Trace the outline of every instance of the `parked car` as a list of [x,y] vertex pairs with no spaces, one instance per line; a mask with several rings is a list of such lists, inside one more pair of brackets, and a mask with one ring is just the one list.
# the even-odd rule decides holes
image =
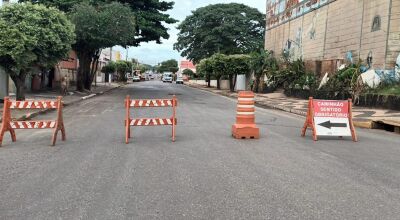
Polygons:
[[183,78],[181,77],[177,77],[176,82],[176,84],[184,84]]
[[140,82],[141,81],[139,76],[133,76],[132,79],[133,82]]

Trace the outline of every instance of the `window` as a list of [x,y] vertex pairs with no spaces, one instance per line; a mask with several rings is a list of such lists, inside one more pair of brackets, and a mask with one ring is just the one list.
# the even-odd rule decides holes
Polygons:
[[371,32],[377,31],[381,29],[381,19],[379,15],[378,15],[374,17],[372,25],[372,29]]

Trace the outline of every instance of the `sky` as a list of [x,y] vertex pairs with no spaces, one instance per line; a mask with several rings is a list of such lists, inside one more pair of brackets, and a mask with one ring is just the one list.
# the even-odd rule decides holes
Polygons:
[[[176,26],[188,16],[191,15],[191,11],[193,11],[200,7],[203,7],[210,4],[225,3],[240,3],[256,8],[260,11],[265,14],[266,8],[266,0],[174,0],[175,4],[173,9],[166,12],[179,21],[178,23],[171,25],[166,25],[169,29],[170,38],[167,40],[163,39],[161,44],[157,44],[153,42],[146,43],[142,43],[139,47],[130,47],[128,50],[128,59],[134,58],[139,60],[139,62],[148,64],[155,65],[163,61],[170,59],[175,59],[179,61],[182,59],[179,52],[173,50],[173,45],[177,39],[178,29],[177,31]],[[124,59],[126,58],[126,49],[119,47],[115,47],[114,49],[121,51],[122,55],[121,57]]]

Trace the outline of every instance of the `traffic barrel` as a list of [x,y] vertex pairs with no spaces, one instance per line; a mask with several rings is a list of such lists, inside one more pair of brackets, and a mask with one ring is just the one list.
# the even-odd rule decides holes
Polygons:
[[240,91],[238,97],[237,112],[236,119],[236,123],[232,127],[232,136],[238,139],[259,139],[259,129],[255,123],[255,100],[254,93],[250,91]]

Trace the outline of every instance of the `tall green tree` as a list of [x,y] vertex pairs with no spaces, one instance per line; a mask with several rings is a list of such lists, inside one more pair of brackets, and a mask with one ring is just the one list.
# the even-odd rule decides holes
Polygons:
[[178,65],[178,61],[174,59],[170,59],[170,60],[163,61],[160,66],[159,65],[158,71],[162,73],[165,72],[171,72],[175,74],[179,69]]
[[254,90],[255,92],[259,92],[260,85],[261,83],[261,79],[265,73],[265,72],[270,71],[274,71],[278,69],[278,63],[276,59],[273,56],[272,52],[265,50],[260,50],[250,54],[250,67],[253,72],[254,72],[255,79]]
[[0,9],[0,64],[10,76],[16,86],[17,92],[16,96],[19,101],[25,99],[24,85],[26,77],[30,72],[32,68],[36,67],[44,69],[52,67],[62,59],[66,57],[73,43],[75,38],[73,25],[62,12],[54,8],[48,8],[42,5],[24,4],[11,4]]
[[238,75],[248,75],[250,71],[250,56],[246,55],[228,55],[226,59],[226,72],[228,75],[229,79],[230,91],[232,91],[233,92],[236,85],[237,74]]
[[228,75],[227,68],[228,62],[227,64],[228,56],[227,56],[223,54],[217,53],[215,54],[209,58],[211,63],[213,76],[216,78],[217,82],[217,89],[220,89],[220,81],[222,76],[227,75]]
[[207,82],[207,87],[211,87],[211,79],[213,71],[213,67],[210,59],[208,58],[206,59],[202,59],[196,67],[196,72],[200,75],[206,76],[205,77],[205,78]]
[[[103,20],[99,23],[95,15],[91,21],[89,16],[82,14],[85,10],[78,10],[80,4],[86,4],[92,6],[97,10],[101,10],[105,7],[103,6],[112,3],[121,3],[131,9],[131,14],[134,18],[135,22],[130,28],[126,29],[126,32],[129,32],[131,37],[129,39],[126,43],[122,44],[116,40],[112,46],[118,45],[125,46],[137,46],[144,42],[156,41],[157,43],[161,43],[162,39],[169,39],[168,29],[165,24],[172,24],[177,22],[177,20],[173,19],[165,12],[173,8],[174,2],[158,0],[18,0],[23,3],[27,1],[35,3],[44,4],[48,6],[56,7],[76,17],[86,17],[83,21],[80,21],[80,24],[84,25],[86,30],[93,33],[97,31],[105,20],[109,20],[117,24],[114,28],[109,30],[103,27],[103,32],[112,32],[117,28],[122,21],[115,21],[119,19],[124,19],[127,17],[124,13],[122,18],[120,17],[121,13],[116,11],[110,19],[103,18]],[[84,60],[85,66],[80,66],[78,81],[78,89],[82,90],[83,88],[90,89],[89,80],[95,71],[89,67],[97,67],[99,50],[96,50],[97,53],[92,54],[92,63],[88,65],[86,64],[89,60],[87,54],[82,54],[87,58]],[[89,9],[88,13],[94,14],[93,10],[83,6],[83,8]],[[87,21],[86,25],[82,22]],[[127,21],[131,21],[130,17]],[[134,31],[131,30],[133,27]]]
[[97,7],[84,3],[75,6],[70,13],[71,21],[75,24],[76,30],[77,40],[73,47],[77,54],[80,64],[77,77],[77,90],[91,90],[91,86],[96,73],[101,50],[115,45],[128,46],[130,41],[134,40],[135,30],[135,19],[132,15],[132,11],[127,7],[119,3],[113,2],[113,3],[102,5]]
[[220,53],[228,55],[235,54],[246,54],[263,47],[264,42],[265,20],[265,15],[260,12],[256,9],[242,4],[231,3],[229,4],[215,4],[200,8],[192,12],[192,15],[188,16],[178,27],[179,33],[177,43],[174,44],[174,48],[180,52],[182,56],[187,58],[197,63],[201,60],[209,57],[216,53]]

